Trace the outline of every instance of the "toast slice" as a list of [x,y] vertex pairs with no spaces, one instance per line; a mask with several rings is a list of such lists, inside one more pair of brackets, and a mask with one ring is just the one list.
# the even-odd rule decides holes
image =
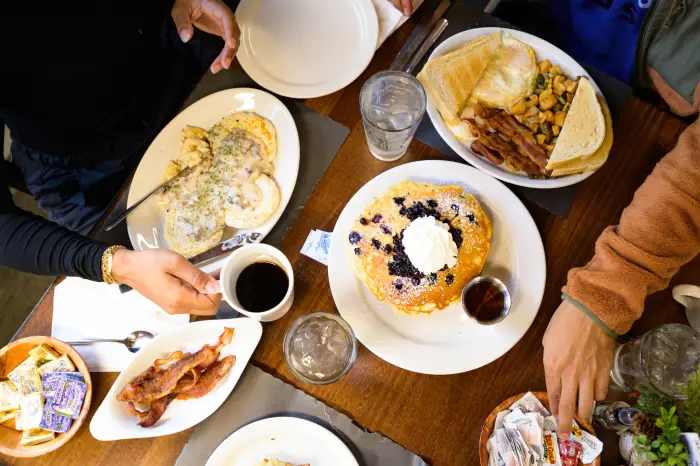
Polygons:
[[608,105],[602,97],[597,97],[605,120],[605,137],[600,147],[592,154],[587,157],[575,160],[559,167],[553,170],[551,176],[556,177],[580,173],[584,171],[594,171],[600,168],[607,160],[608,156],[613,144],[613,136],[612,119]]
[[425,89],[431,103],[436,107],[447,124],[454,125],[460,122],[459,116],[473,89],[491,60],[494,54],[501,44],[501,31],[475,39],[454,51],[431,60],[426,64],[417,77]]
[[549,158],[547,169],[556,169],[587,157],[595,153],[601,146],[605,137],[606,124],[604,116],[594,88],[588,79],[581,77],[574,98],[554,149]]

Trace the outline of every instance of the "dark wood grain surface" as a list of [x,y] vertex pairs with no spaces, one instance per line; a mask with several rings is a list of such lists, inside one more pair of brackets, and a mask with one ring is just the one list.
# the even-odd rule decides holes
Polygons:
[[[635,191],[660,159],[676,142],[687,123],[634,97],[628,102],[615,128],[615,143],[608,162],[599,172],[585,181],[568,218],[555,217],[537,206],[526,204],[537,224],[545,246],[547,261],[547,286],[539,314],[524,337],[510,352],[485,367],[460,375],[434,376],[411,373],[388,364],[360,345],[356,364],[342,381],[325,387],[309,386],[295,379],[284,363],[282,341],[287,328],[300,315],[315,310],[337,312],[330,293],[326,267],[300,254],[300,250],[311,228],[331,231],[344,205],[361,186],[380,173],[397,165],[418,160],[444,158],[440,153],[414,140],[404,158],[395,163],[383,163],[370,155],[365,141],[358,103],[360,89],[365,80],[374,73],[388,67],[415,24],[412,19],[383,45],[366,71],[347,88],[328,96],[308,100],[306,104],[351,129],[351,133],[306,205],[282,247],[293,264],[297,289],[293,309],[282,319],[265,325],[263,338],[253,357],[252,363],[348,415],[365,429],[383,434],[436,465],[479,465],[479,435],[484,421],[494,407],[510,396],[525,391],[545,391],[541,339],[553,312],[560,301],[560,290],[571,267],[584,264],[592,253],[595,240],[605,226],[616,222]],[[100,443],[91,437],[87,421],[75,437],[58,451],[30,462],[37,465],[173,465],[192,431],[161,438]],[[632,331],[638,333],[665,322],[686,322],[682,309],[672,301],[667,289],[649,298],[646,314]],[[20,330],[16,337],[51,334],[53,285]],[[95,373],[94,378],[94,399],[91,417],[116,378],[116,374]],[[615,436],[603,435],[606,441],[602,465],[620,464]],[[694,282],[700,275],[700,261],[696,260],[684,268],[673,282]],[[6,458],[10,465],[31,464],[27,461]]]

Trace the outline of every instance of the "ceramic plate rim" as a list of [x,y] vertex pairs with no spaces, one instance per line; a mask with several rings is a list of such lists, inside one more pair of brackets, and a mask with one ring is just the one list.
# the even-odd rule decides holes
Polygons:
[[321,97],[332,93],[344,88],[357,79],[364,71],[370,63],[375,54],[378,40],[379,24],[375,8],[370,0],[350,0],[359,6],[363,14],[362,20],[366,23],[367,28],[361,64],[358,58],[357,69],[347,73],[343,79],[337,79],[323,86],[303,86],[305,87],[289,85],[269,77],[259,67],[248,51],[248,27],[245,22],[248,5],[253,0],[242,0],[235,11],[241,27],[241,46],[237,55],[238,60],[245,72],[258,84],[274,93],[290,98],[303,99]]
[[[456,138],[446,125],[437,109],[428,98],[427,112],[434,127],[441,137],[456,153],[470,164],[494,177],[506,182],[521,186],[542,189],[554,189],[576,184],[592,176],[597,171],[588,171],[578,174],[548,179],[531,179],[526,176],[513,173],[494,165],[475,154],[465,145]],[[586,70],[575,60],[559,48],[540,38],[530,34],[512,29],[496,27],[486,27],[465,30],[446,39],[438,45],[430,55],[429,60],[445,54],[457,48],[462,44],[477,37],[500,31],[506,32],[530,46],[537,51],[543,51],[547,57],[537,57],[556,60],[569,75],[584,76],[589,79],[599,97],[605,98],[597,84]]]
[[[536,317],[543,298],[546,281],[546,264],[544,248],[539,232],[533,219],[521,201],[501,182],[478,170],[465,164],[456,162],[430,160],[409,163],[390,169],[375,177],[357,191],[343,209],[334,227],[333,236],[341,240],[331,242],[328,270],[331,292],[338,311],[354,330],[359,341],[377,356],[392,364],[404,369],[424,374],[445,375],[466,372],[488,364],[504,355],[523,337]],[[518,289],[527,289],[527,293],[520,291],[521,298],[514,294],[511,314],[500,323],[483,328],[504,332],[512,328],[505,326],[517,311],[524,313],[521,325],[514,331],[519,335],[509,346],[503,346],[488,358],[476,363],[471,362],[462,354],[450,355],[449,360],[435,361],[435,357],[425,357],[429,352],[440,353],[438,346],[412,342],[389,331],[378,332],[370,324],[380,319],[370,320],[361,316],[356,303],[364,301],[356,291],[344,292],[354,286],[362,287],[374,306],[379,303],[355,276],[350,262],[345,239],[353,220],[375,196],[380,195],[395,183],[408,179],[415,180],[426,180],[482,186],[482,196],[488,192],[492,197],[500,199],[499,204],[505,205],[518,215],[518,236],[511,233],[509,237],[519,239],[523,246],[516,262],[520,262],[523,256],[533,260],[528,265],[515,263],[513,274],[526,285],[518,285]],[[485,203],[481,197],[480,202],[490,209],[490,202]],[[521,276],[515,269],[519,269]]]
[[[90,432],[95,439],[102,441],[109,441],[142,438],[150,438],[168,435],[183,431],[204,421],[224,403],[237,384],[262,336],[262,324],[254,319],[241,317],[232,319],[210,320],[194,322],[171,329],[158,335],[135,356],[127,368],[121,372],[96,411],[90,423]],[[184,332],[192,332],[193,327],[202,327],[197,331],[220,335],[226,325],[234,328],[234,338],[242,338],[241,344],[246,345],[235,353],[236,361],[226,378],[210,393],[196,401],[204,401],[208,397],[212,397],[206,409],[199,411],[199,418],[193,417],[195,421],[191,424],[184,424],[177,428],[167,429],[167,422],[150,428],[137,427],[137,420],[134,416],[133,429],[129,428],[127,433],[122,431],[115,434],[109,430],[108,423],[113,423],[114,415],[110,407],[117,405],[126,411],[126,403],[112,401],[126,384],[150,365],[154,359],[147,355],[173,334]],[[184,344],[179,348],[165,347],[160,353],[165,354],[182,348]],[[226,384],[231,384],[227,392]]]
[[[149,173],[146,168],[147,160],[159,160],[167,157],[168,144],[174,144],[170,139],[165,139],[167,133],[175,131],[179,134],[180,129],[187,124],[195,125],[212,112],[208,110],[209,104],[217,101],[232,102],[230,106],[226,104],[220,104],[227,109],[220,115],[216,115],[217,120],[230,113],[241,111],[253,111],[270,120],[272,112],[280,111],[277,125],[278,151],[275,166],[275,180],[280,188],[281,193],[280,204],[275,214],[262,225],[252,229],[235,231],[256,231],[261,233],[261,241],[270,232],[284,213],[296,186],[300,162],[300,146],[298,129],[290,111],[277,97],[263,90],[242,87],[226,89],[206,96],[193,103],[178,114],[161,130],[144,154],[134,174],[127,198],[127,206],[132,205],[144,194],[159,182],[162,173]],[[132,216],[126,218],[130,242],[135,251],[146,249],[138,239],[138,232]],[[206,263],[200,268],[208,272],[215,270],[223,265],[225,258]],[[284,163],[291,165],[285,169],[285,184],[281,184],[276,173],[284,156]],[[236,109],[233,103],[237,99],[250,102],[245,109]],[[262,106],[274,109],[264,113],[258,110]],[[159,228],[161,228],[165,214],[161,213]],[[244,98],[245,94],[250,94],[253,98]],[[177,144],[179,154],[180,143],[178,139]],[[133,186],[139,186],[139,190],[134,190]],[[149,199],[148,204],[153,203],[154,199]],[[280,121],[284,124],[281,128]]]
[[224,451],[228,443],[232,444],[240,438],[245,438],[245,435],[256,429],[266,428],[268,424],[271,425],[282,423],[287,424],[291,427],[298,427],[301,429],[307,429],[315,432],[329,442],[333,443],[335,448],[348,455],[343,459],[348,461],[347,465],[358,466],[357,460],[346,444],[336,435],[328,429],[321,425],[310,420],[292,416],[274,416],[251,422],[241,427],[232,433],[216,448],[207,461],[206,466],[216,466],[215,460],[221,461],[215,456],[227,454]]

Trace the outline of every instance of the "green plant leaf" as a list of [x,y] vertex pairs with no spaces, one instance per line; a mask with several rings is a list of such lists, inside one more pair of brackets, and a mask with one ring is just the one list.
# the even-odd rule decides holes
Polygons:
[[[649,452],[646,457],[648,460],[652,461],[656,461],[658,460],[658,456],[652,452]],[[643,461],[643,458],[642,459]]]
[[668,460],[667,461],[670,466],[677,466],[678,462],[678,460],[677,458],[672,456],[673,457],[668,458]]
[[661,418],[657,418],[656,423],[657,427],[663,428],[664,426],[664,420]]
[[673,452],[674,455],[678,455],[684,451],[684,445],[681,443],[676,443],[674,447]]
[[689,458],[689,454],[686,452],[684,452],[680,454],[679,457],[687,461]]

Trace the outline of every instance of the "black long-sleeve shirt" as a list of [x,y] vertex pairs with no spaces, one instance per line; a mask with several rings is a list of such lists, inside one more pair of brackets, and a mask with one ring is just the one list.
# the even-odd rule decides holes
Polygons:
[[[150,118],[155,118],[150,94],[160,76],[155,68],[162,62],[162,26],[169,18],[172,0],[113,0],[56,2],[35,2],[27,0],[4,6],[0,21],[0,48],[4,63],[0,72],[0,120],[5,120],[14,138],[31,148],[63,157],[67,166],[93,163],[141,144],[153,130]],[[93,241],[16,207],[13,202],[8,187],[7,175],[0,163],[0,264],[24,271],[39,274],[78,276],[101,281],[100,261],[106,245]]]

